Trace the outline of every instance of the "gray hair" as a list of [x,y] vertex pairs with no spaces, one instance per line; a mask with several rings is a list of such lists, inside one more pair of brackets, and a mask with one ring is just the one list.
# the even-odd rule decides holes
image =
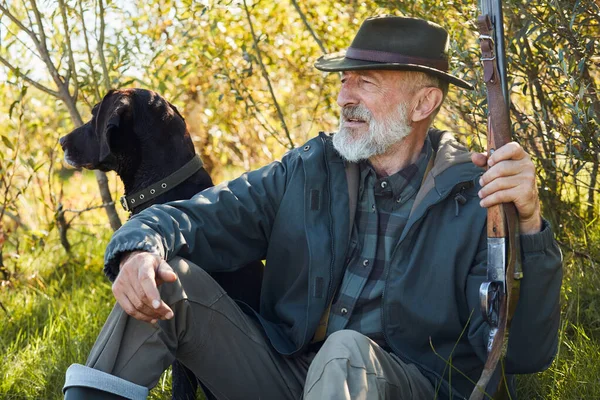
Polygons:
[[449,87],[449,82],[435,75],[419,71],[405,71],[405,81],[409,86],[410,90],[414,92],[424,87],[434,87],[440,89],[442,92],[442,102],[438,108],[431,114],[431,122],[438,113],[447,95]]

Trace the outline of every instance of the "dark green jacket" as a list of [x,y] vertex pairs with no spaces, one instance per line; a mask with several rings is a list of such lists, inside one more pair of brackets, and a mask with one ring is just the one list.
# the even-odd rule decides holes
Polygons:
[[[293,355],[304,350],[313,336],[320,319],[343,276],[349,235],[349,198],[344,163],[333,147],[330,136],[321,134],[301,147],[288,152],[282,160],[202,192],[191,199],[154,206],[135,216],[115,233],[106,250],[105,271],[112,280],[118,274],[118,253],[139,249],[158,251],[167,260],[179,254],[209,271],[234,270],[253,260],[267,258],[259,317],[274,347],[282,354]],[[382,323],[387,342],[395,354],[407,362],[416,364],[435,385],[440,385],[440,398],[448,398],[449,381],[455,394],[467,395],[474,387],[455,368],[477,382],[485,360],[489,328],[480,315],[478,291],[486,276],[486,211],[479,206],[478,179],[483,171],[471,163],[468,152],[449,134],[434,130],[430,133],[436,161],[416,197],[413,210],[387,270],[382,305]],[[524,275],[519,303],[512,325],[506,367],[507,373],[531,373],[547,368],[556,354],[559,319],[559,295],[562,276],[560,251],[554,242],[550,229],[545,222],[542,233],[521,237]],[[451,360],[453,369],[444,360]]]

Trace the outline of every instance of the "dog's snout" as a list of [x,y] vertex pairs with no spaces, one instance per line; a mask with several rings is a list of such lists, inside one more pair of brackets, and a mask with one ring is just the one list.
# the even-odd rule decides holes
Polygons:
[[66,141],[66,136],[64,136],[59,139],[59,143],[63,149],[63,150],[65,149]]

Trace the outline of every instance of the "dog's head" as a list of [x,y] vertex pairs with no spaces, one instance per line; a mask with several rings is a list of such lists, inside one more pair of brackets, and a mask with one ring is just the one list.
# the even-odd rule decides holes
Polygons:
[[60,139],[60,143],[65,153],[65,161],[72,166],[105,171],[115,170],[120,173],[123,169],[132,170],[146,158],[153,157],[157,159],[172,157],[173,152],[194,152],[193,145],[186,128],[185,122],[176,107],[154,92],[142,89],[110,90],[100,102],[92,108],[92,118],[86,123]]

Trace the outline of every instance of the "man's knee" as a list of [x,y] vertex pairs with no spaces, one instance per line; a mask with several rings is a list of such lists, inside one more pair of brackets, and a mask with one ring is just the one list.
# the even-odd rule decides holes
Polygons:
[[358,332],[350,330],[341,330],[332,334],[327,338],[311,363],[307,374],[304,395],[306,399],[339,398],[341,392],[351,392],[355,398],[361,397],[368,386],[365,380],[366,378],[365,372],[371,368],[367,355],[372,342],[365,336]]
[[351,330],[341,330],[335,332],[328,337],[323,344],[316,357],[321,364],[325,364],[334,359],[346,359],[354,363],[363,363],[363,354],[368,353],[367,349],[372,345],[371,340],[359,332]]
[[327,338],[322,346],[321,350],[330,348],[333,349],[344,349],[344,348],[352,350],[359,348],[362,348],[366,346],[370,346],[372,342],[369,338],[362,334],[356,331],[352,330],[345,329],[345,330],[336,331]]
[[177,281],[170,283],[163,283],[160,287],[161,297],[166,303],[170,305],[182,300],[187,300],[207,306],[214,304],[217,300],[225,294],[224,290],[220,286],[210,275],[199,266],[179,256],[167,261],[178,277]]

